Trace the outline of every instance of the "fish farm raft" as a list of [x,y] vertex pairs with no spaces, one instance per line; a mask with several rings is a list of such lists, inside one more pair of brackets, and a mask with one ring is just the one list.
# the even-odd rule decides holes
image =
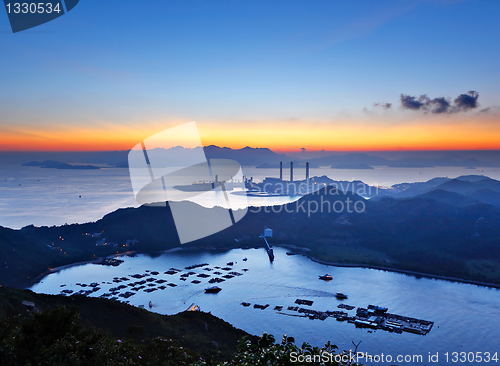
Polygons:
[[[355,315],[349,315],[345,310],[354,310],[354,306],[339,304],[337,307],[343,310],[331,311],[321,311],[294,306],[287,306],[287,312],[282,311],[283,306],[277,306],[273,309],[279,314],[289,316],[308,318],[312,320],[318,319],[323,321],[330,317],[334,318],[338,321],[346,321],[360,328],[367,328],[381,330],[397,333],[408,332],[423,335],[429,333],[434,324],[432,321],[423,320],[390,313],[387,312],[387,308],[371,305],[366,308],[357,307]],[[313,301],[298,299],[294,303],[301,305],[312,305]],[[254,304],[253,308],[263,310],[269,307],[269,304],[262,305],[258,304]],[[251,304],[243,301],[242,305],[248,308]]]

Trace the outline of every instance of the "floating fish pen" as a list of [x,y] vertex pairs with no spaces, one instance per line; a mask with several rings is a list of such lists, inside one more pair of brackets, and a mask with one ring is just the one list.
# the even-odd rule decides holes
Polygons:
[[202,282],[198,280],[194,280],[192,281],[191,282],[191,283],[196,284],[198,284]]
[[[283,306],[275,306],[274,310],[280,314],[289,316],[306,317],[312,320],[317,319],[324,321],[330,316],[338,321],[346,321],[353,324],[357,327],[383,330],[397,333],[408,332],[417,334],[426,335],[432,328],[434,323],[430,321],[419,319],[388,313],[386,309],[372,305],[369,309],[363,308],[357,308],[355,316],[350,316],[346,311],[320,311],[311,309],[301,308],[297,306],[288,306],[286,310],[297,312],[301,315],[282,312]],[[300,305],[306,305],[310,306],[313,302],[309,300],[298,299],[294,302]],[[254,304],[254,308],[263,310],[267,308],[269,304],[264,305]],[[349,305],[338,306],[347,310],[352,310],[355,308]],[[242,302],[242,306],[250,306],[250,303]]]
[[295,303],[299,305],[304,305],[311,306],[313,303],[313,301],[309,300],[297,299],[296,298]]
[[340,304],[336,307],[343,309],[349,310],[353,310],[355,307],[356,306],[352,306],[344,304]]
[[201,264],[197,264],[186,267],[184,268],[187,270],[196,269],[194,268],[204,267],[209,265],[208,263],[205,263]]
[[214,278],[213,278],[208,281],[210,283],[217,283],[224,282],[225,280],[221,278],[216,278],[218,277]]
[[124,262],[125,261],[113,258],[105,258],[101,263],[102,265],[117,266]]
[[197,277],[204,278],[210,277],[210,275],[204,273],[200,273],[202,274],[197,275]]
[[119,297],[126,298],[128,298],[136,294],[133,292],[127,291],[127,292],[120,294]]

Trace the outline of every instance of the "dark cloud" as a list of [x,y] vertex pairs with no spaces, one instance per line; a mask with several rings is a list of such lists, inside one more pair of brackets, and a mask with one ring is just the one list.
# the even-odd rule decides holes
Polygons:
[[381,107],[386,110],[392,108],[392,103],[374,103],[373,107]]
[[414,96],[402,94],[400,95],[401,105],[404,109],[417,110],[421,110],[427,113],[428,112],[435,114],[450,113],[465,112],[479,107],[478,99],[479,95],[476,91],[470,91],[466,94],[462,94],[455,98],[452,104],[449,98],[439,97],[431,99],[425,94],[420,96],[418,99]]
[[427,105],[431,106],[431,112],[436,114],[445,113],[450,113],[450,109],[451,107],[450,103],[446,98],[442,97],[438,97],[428,101]]
[[[425,104],[421,102],[414,97],[412,96],[401,94],[400,96],[402,107],[406,109],[419,110]],[[423,95],[419,98],[425,97],[427,96]]]
[[476,91],[470,91],[466,94],[462,94],[457,97],[454,101],[456,107],[460,110],[467,111],[478,107],[478,102],[477,102],[479,95]]

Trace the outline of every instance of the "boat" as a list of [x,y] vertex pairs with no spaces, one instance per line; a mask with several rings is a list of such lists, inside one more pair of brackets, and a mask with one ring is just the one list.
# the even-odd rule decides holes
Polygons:
[[222,188],[229,191],[233,190],[233,184],[230,182],[219,181],[217,180],[213,182],[210,181],[194,182],[192,184],[184,185],[179,185],[173,186],[174,189],[185,192],[203,192],[211,190],[218,187],[223,186]]
[[243,257],[243,261],[247,261],[247,260],[246,256],[244,259]]
[[327,281],[331,281],[332,280],[332,276],[329,274],[324,274],[326,275],[319,276],[319,279]]
[[205,293],[217,293],[221,291],[222,289],[220,287],[216,286],[212,286],[212,287],[205,288]]
[[388,308],[384,307],[377,306],[373,305],[369,305],[368,308],[369,309],[376,311],[374,312],[384,313],[388,311]]
[[152,308],[153,306],[152,302],[150,300],[149,305],[149,307]]
[[348,295],[346,295],[341,292],[337,292],[335,295],[337,299],[341,300],[349,298],[346,296]]

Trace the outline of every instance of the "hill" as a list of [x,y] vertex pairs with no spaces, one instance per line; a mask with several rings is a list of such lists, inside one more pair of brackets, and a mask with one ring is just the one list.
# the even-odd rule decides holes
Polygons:
[[[344,192],[333,187],[325,187],[317,192],[303,197],[295,202],[273,207],[252,207],[242,220],[220,232],[185,245],[185,247],[230,249],[242,246],[262,246],[262,240],[258,237],[265,225],[274,229],[273,244],[293,244],[311,249],[311,256],[322,260],[340,263],[376,266],[500,284],[500,209],[493,205],[474,202],[472,198],[440,190],[416,197],[395,199],[365,200],[350,189]],[[35,277],[53,267],[110,255],[120,251],[157,252],[180,246],[172,216],[169,207],[142,206],[138,208],[119,209],[94,223],[38,228],[31,226],[18,230],[0,229],[1,253],[6,266],[0,266],[0,284],[14,286],[26,286]],[[213,209],[203,208],[208,216],[223,208],[218,207]],[[106,237],[107,246],[96,246],[96,241]],[[101,238],[91,237],[96,232]],[[186,201],[184,205],[196,205]]]
[[[174,315],[162,315],[115,301],[81,296],[66,297],[57,295],[36,294],[28,290],[19,290],[10,288],[0,287],[0,319],[11,318],[15,316],[29,316],[40,312],[47,313],[55,309],[75,309],[78,313],[79,319],[83,325],[95,329],[100,329],[114,339],[127,340],[139,344],[142,340],[160,337],[173,340],[179,345],[187,348],[207,359],[214,358],[219,360],[228,359],[234,355],[238,342],[242,339],[256,339],[247,333],[210,314],[198,311],[184,312]],[[23,305],[23,301],[34,303],[27,306]]]
[[436,189],[421,195],[416,196],[413,198],[431,199],[455,206],[466,206],[478,203],[480,201],[457,193],[453,192],[446,191],[441,189]]

